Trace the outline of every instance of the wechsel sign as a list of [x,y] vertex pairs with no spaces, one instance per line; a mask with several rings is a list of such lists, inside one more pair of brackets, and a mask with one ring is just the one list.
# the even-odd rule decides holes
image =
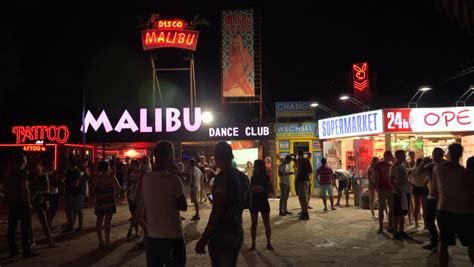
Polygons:
[[275,107],[276,117],[303,117],[314,116],[315,112],[314,109],[312,109],[310,105],[312,103],[305,101],[297,101],[295,102],[277,102],[275,103]]
[[275,135],[277,138],[300,137],[316,137],[318,136],[317,129],[317,125],[314,123],[276,123],[274,127],[275,129]]
[[371,135],[383,133],[384,128],[383,121],[383,114],[382,110],[374,110],[376,111],[371,111],[359,113],[343,116],[324,119],[318,121],[319,131],[319,139],[328,139],[342,137],[346,137],[364,135]]

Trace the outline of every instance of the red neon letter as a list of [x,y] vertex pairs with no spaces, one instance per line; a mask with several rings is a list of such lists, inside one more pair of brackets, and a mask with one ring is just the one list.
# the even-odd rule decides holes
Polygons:
[[[441,116],[445,117],[444,118],[445,124],[447,127],[450,121],[451,122],[456,117],[454,112],[450,111],[445,111],[447,112],[443,112]],[[451,118],[448,118],[448,114],[452,115],[451,116]]]
[[469,119],[469,115],[467,115],[461,116],[461,112],[462,113],[470,111],[466,109],[464,110],[463,110],[459,112],[458,113],[457,120],[459,124],[464,125],[471,124],[471,123],[470,119],[469,121],[461,122],[461,119]]
[[[433,126],[437,124],[439,122],[440,118],[437,114],[433,113],[429,113],[425,115],[424,120],[425,124],[430,125],[428,126]],[[436,121],[433,123],[429,123],[428,121],[428,117],[430,116],[434,116],[436,117]]]

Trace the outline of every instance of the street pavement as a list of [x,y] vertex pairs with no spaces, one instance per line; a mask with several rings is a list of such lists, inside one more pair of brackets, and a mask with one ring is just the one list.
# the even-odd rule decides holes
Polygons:
[[[371,216],[369,211],[357,207],[339,208],[335,211],[323,212],[321,199],[311,199],[310,221],[299,221],[296,214],[299,210],[297,196],[289,198],[289,207],[294,215],[284,217],[278,216],[278,199],[270,200],[271,210],[272,240],[275,251],[267,251],[263,224],[260,218],[259,222],[256,251],[250,253],[250,215],[248,211],[244,211],[245,240],[238,261],[238,266],[437,266],[435,253],[421,249],[419,244],[428,240],[428,233],[408,225],[407,232],[416,238],[412,241],[394,241],[387,235],[376,234],[377,223]],[[111,233],[112,248],[106,251],[98,250],[98,243],[94,227],[95,219],[92,208],[85,209],[85,230],[80,233],[62,234],[58,231],[54,233],[54,239],[60,244],[60,248],[47,248],[42,232],[35,217],[35,232],[38,244],[34,251],[41,253],[38,257],[28,259],[16,258],[12,260],[7,259],[6,232],[7,224],[0,224],[0,266],[63,266],[68,267],[81,266],[146,266],[145,251],[137,247],[137,242],[127,242],[126,237],[129,216],[128,205],[120,205],[113,219],[113,227]],[[197,255],[194,250],[195,245],[207,223],[211,207],[209,203],[205,203],[202,208],[200,221],[194,222],[189,221],[194,214],[194,208],[189,204],[188,211],[181,214],[186,218],[183,224],[187,249],[187,266],[210,266],[209,255]],[[451,258],[450,266],[470,266],[466,248],[459,246],[450,248]],[[64,212],[60,212],[55,220],[58,225],[65,222]]]

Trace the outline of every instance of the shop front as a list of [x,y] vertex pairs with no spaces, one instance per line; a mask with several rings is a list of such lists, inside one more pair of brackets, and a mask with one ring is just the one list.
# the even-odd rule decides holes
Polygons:
[[343,168],[349,170],[357,177],[364,177],[372,157],[382,158],[385,150],[395,151],[400,149],[415,152],[416,158],[431,156],[432,151],[436,146],[446,150],[450,143],[459,142],[465,146],[463,161],[474,154],[474,107],[448,107],[446,108],[410,108],[378,110],[319,120],[319,137],[323,141],[323,153],[332,168]]
[[[317,130],[317,124],[310,122],[304,122],[302,123],[277,123],[274,125],[276,144],[276,155],[274,167],[275,168],[274,173],[278,172],[277,168],[280,163],[287,155],[291,155],[293,159],[297,160],[299,151],[303,151],[306,157],[311,154],[310,160],[313,168],[313,173],[311,181],[311,192],[314,192],[315,187],[319,187],[313,183],[315,182],[314,175],[315,171],[322,157],[322,152]],[[295,176],[291,175],[291,192],[295,194],[294,182]],[[279,189],[279,175],[274,175],[278,178],[275,186]]]

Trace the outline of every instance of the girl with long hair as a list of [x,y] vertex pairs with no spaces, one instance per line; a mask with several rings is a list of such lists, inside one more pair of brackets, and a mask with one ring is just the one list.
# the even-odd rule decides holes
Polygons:
[[224,92],[230,91],[233,87],[234,83],[238,85],[243,91],[247,95],[254,95],[254,89],[247,80],[248,75],[253,71],[254,66],[253,59],[248,50],[244,46],[243,40],[240,35],[236,35],[232,37],[230,45],[229,66],[227,71],[224,76]]
[[252,200],[251,205],[250,211],[251,215],[251,229],[252,245],[251,250],[255,250],[256,231],[258,222],[258,213],[262,213],[261,214],[265,228],[265,232],[267,241],[267,248],[270,250],[274,250],[274,249],[271,243],[271,228],[269,220],[270,207],[268,199],[271,187],[269,182],[269,178],[266,171],[265,166],[265,162],[261,160],[254,160],[254,170],[253,175],[251,180],[250,191]]

